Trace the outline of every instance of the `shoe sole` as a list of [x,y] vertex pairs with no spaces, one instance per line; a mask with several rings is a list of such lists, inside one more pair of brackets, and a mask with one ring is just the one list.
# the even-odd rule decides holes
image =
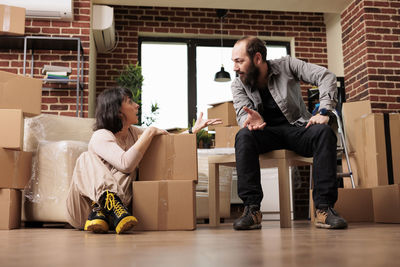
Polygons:
[[330,225],[321,223],[315,223],[315,225],[317,228],[330,229],[343,229],[347,228],[347,224],[339,224],[335,226]]
[[94,219],[96,220],[86,221],[84,229],[86,231],[90,231],[96,233],[107,233],[109,229],[108,223],[103,220],[99,219]]
[[262,225],[260,224],[257,224],[253,225],[249,227],[234,227],[236,226],[232,227],[236,230],[254,230],[261,229],[262,227]]
[[123,218],[118,224],[115,230],[117,234],[120,234],[130,230],[135,226],[136,226],[138,222],[136,218],[133,216],[128,216],[124,218]]

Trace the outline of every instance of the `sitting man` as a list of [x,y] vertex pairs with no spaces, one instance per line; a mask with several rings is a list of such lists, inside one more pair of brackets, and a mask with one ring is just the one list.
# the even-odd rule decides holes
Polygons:
[[[262,215],[259,208],[263,195],[260,178],[260,172],[259,155],[273,150],[284,149],[291,150],[302,156],[313,157],[313,175],[314,183],[313,198],[316,209],[315,226],[323,228],[341,229],[347,227],[347,222],[337,214],[333,208],[337,199],[336,154],[336,145],[337,139],[335,133],[328,124],[330,118],[337,101],[336,76],[323,67],[308,63],[288,56],[275,60],[266,60],[266,47],[263,41],[254,37],[244,37],[237,41],[233,48],[232,57],[234,64],[234,70],[239,76],[233,81],[231,86],[238,124],[242,127],[236,136],[235,145],[238,180],[238,193],[245,206],[242,216],[235,221],[233,227],[237,230],[261,229]],[[320,106],[318,114],[312,116],[307,110],[301,94],[300,80],[318,86],[320,93]]]

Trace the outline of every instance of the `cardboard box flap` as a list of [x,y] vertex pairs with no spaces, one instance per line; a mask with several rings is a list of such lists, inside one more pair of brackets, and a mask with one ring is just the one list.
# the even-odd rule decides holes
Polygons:
[[233,100],[228,100],[230,101],[221,101],[208,104],[209,106],[213,106],[214,107],[221,104],[228,103],[232,103],[233,105]]

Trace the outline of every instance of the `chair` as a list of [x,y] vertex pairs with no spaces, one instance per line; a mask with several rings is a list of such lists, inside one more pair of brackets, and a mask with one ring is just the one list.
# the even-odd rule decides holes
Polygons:
[[[301,157],[292,151],[281,149],[283,150],[277,150],[266,153],[259,156],[260,164],[262,168],[278,167],[279,191],[280,219],[280,224],[281,228],[291,228],[290,197],[289,167],[292,166],[312,165],[312,158]],[[220,221],[219,206],[219,165],[235,166],[235,154],[233,153],[228,154],[211,156],[208,158],[209,170],[209,214],[210,226],[218,226]]]

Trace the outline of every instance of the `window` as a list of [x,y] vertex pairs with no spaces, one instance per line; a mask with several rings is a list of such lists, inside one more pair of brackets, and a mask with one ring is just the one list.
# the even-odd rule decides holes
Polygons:
[[187,99],[188,99],[187,92],[188,80],[187,70],[188,66],[187,61],[187,47],[186,43],[165,43],[143,42],[141,47],[142,59],[141,64],[142,68],[142,72],[144,79],[142,89],[142,121],[145,121],[146,116],[151,116],[151,105],[156,103],[159,107],[158,114],[155,122],[151,125],[165,129],[174,127],[187,128],[188,116]]
[[[164,38],[154,38],[144,37],[139,39],[139,53],[144,79],[142,91],[142,120],[150,114],[151,104],[157,103],[160,108],[154,126],[166,129],[175,127],[184,128],[191,124],[194,118],[199,116],[200,111],[204,113],[203,118],[207,118],[207,111],[209,104],[232,100],[231,90],[230,88],[231,82],[219,83],[214,81],[214,74],[220,70],[222,63],[226,72],[230,72],[232,81],[235,77],[231,55],[234,40],[224,40],[224,48],[220,47],[220,40]],[[267,59],[273,59],[288,55],[290,50],[289,42],[275,42],[269,41],[267,47]]]

